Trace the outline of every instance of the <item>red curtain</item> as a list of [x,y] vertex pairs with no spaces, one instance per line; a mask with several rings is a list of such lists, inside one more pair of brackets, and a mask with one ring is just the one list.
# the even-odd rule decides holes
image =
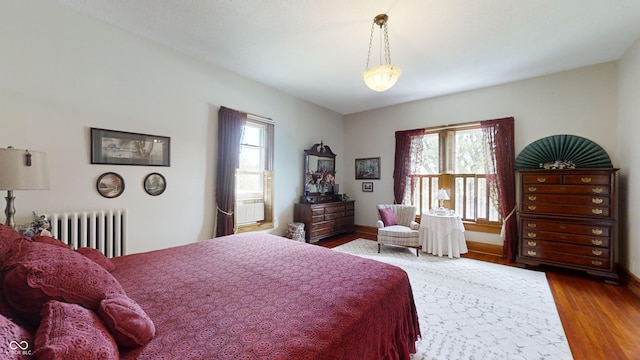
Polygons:
[[243,128],[248,114],[224,107],[220,107],[218,115],[218,162],[216,178],[216,227],[215,236],[218,237],[233,234],[234,230],[235,177],[236,170],[239,165],[240,144],[242,137]]
[[396,142],[394,168],[394,172],[393,176],[394,182],[394,202],[397,204],[402,204],[404,200],[407,189],[407,182],[411,167],[411,158],[410,154],[412,137],[422,135],[424,134],[424,129],[415,129],[413,130],[397,131],[395,134]]
[[518,250],[518,235],[516,215],[515,162],[514,129],[514,117],[499,119],[481,121],[485,146],[486,175],[488,184],[497,196],[498,211],[503,220],[503,257],[514,263]]

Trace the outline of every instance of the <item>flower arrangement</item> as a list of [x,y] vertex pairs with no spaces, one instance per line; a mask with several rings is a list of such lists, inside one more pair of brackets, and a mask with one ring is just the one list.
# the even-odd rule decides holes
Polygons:
[[575,169],[575,165],[572,161],[559,159],[557,160],[545,163],[541,163],[539,164],[540,168],[549,169]]

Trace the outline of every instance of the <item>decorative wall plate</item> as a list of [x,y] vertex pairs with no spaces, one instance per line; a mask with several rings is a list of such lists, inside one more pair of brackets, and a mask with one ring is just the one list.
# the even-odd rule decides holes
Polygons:
[[526,146],[517,157],[515,164],[516,169],[532,169],[549,168],[553,169],[566,168],[612,168],[613,166],[607,153],[604,149],[594,142],[583,137],[564,134],[566,135],[554,135],[539,139]]

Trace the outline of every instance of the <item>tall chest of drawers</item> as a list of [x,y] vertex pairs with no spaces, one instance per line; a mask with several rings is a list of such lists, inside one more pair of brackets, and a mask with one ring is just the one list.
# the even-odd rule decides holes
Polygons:
[[294,204],[294,222],[301,222],[305,224],[305,237],[307,242],[314,243],[324,238],[335,235],[355,231],[354,216],[354,205],[355,201],[340,201],[321,203],[302,203]]
[[549,170],[519,170],[520,176],[519,251],[516,260],[518,264],[534,266],[542,264],[564,267],[584,271],[592,275],[604,278],[608,282],[617,283],[620,277],[616,272],[614,259],[617,239],[616,188],[616,169],[612,168],[593,169]]

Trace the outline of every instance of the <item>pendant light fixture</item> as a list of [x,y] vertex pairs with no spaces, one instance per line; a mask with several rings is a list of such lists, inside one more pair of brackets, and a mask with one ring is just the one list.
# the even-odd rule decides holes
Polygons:
[[[363,72],[362,77],[366,85],[371,89],[375,91],[382,92],[387,90],[395,85],[402,71],[396,66],[391,65],[387,22],[389,17],[385,14],[379,14],[374,19],[371,28],[369,47],[366,66],[366,70]],[[375,25],[380,26],[380,65],[369,68],[374,30]],[[384,64],[382,59],[383,47],[384,49]]]

